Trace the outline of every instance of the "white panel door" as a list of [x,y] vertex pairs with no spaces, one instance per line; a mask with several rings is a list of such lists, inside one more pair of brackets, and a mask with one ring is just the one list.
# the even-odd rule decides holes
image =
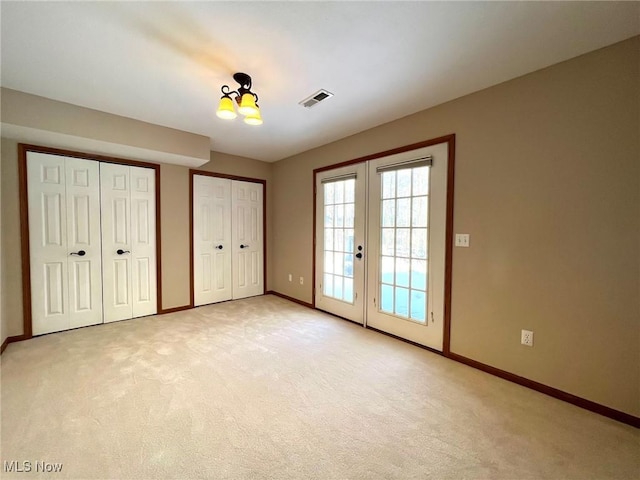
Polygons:
[[132,314],[133,318],[157,313],[156,229],[155,178],[155,170],[141,167],[129,167],[130,171],[131,201],[131,276],[133,309]]
[[34,336],[102,322],[100,251],[100,234],[99,175],[97,162],[28,151],[27,161],[31,290],[32,302],[32,326]]
[[232,217],[232,257],[233,298],[237,299],[264,294],[263,273],[263,185],[258,183],[239,181],[232,181],[232,199],[231,203]]
[[27,158],[28,182],[30,260],[32,307],[32,326],[34,335],[49,333],[69,329],[67,284],[68,285],[67,247],[65,170],[64,157],[30,152]]
[[109,322],[157,313],[156,289],[155,220],[155,175],[154,170],[115,164],[102,163],[100,167],[102,208],[103,264],[103,287],[104,321]]
[[319,173],[316,178],[316,280],[316,307],[360,324],[364,322],[365,277],[365,226],[366,164],[362,163]]
[[195,306],[228,300],[232,298],[232,278],[231,207],[231,180],[203,175],[193,175],[193,197],[194,285],[194,302]]
[[100,165],[101,185],[102,214],[101,218],[103,239],[103,287],[104,321],[109,322],[132,318],[133,306],[131,279],[131,259],[130,178],[128,166],[106,163]]
[[69,309],[69,327],[73,328],[103,323],[102,300],[102,270],[100,208],[100,187],[99,162],[74,158],[65,158],[66,168],[67,238],[69,254],[68,259]]

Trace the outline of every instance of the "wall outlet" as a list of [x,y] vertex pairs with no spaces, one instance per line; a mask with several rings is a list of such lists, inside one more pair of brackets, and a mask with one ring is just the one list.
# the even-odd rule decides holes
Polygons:
[[301,276],[299,279],[300,286],[301,285],[305,284],[304,283],[304,278]]
[[533,347],[533,343],[534,333],[533,331],[526,330],[522,330],[521,333],[521,344],[524,345],[528,346]]
[[458,247],[469,247],[470,243],[470,235],[468,234],[456,234],[455,237],[455,246]]
[[291,282],[292,282],[292,274],[288,274],[288,281]]

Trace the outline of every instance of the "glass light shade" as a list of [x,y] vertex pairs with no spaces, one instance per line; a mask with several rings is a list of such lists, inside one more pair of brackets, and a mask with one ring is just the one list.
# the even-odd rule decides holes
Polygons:
[[237,117],[233,104],[233,100],[229,97],[224,96],[220,100],[219,106],[216,114],[219,118],[226,119],[233,119]]
[[249,115],[254,115],[258,114],[258,110],[255,103],[255,99],[253,95],[254,94],[246,93],[242,95],[242,96],[239,108],[238,109],[239,113],[246,116]]
[[256,113],[247,115],[244,119],[244,122],[250,125],[260,125],[264,122],[263,121],[261,117],[260,112],[258,108],[256,108]]

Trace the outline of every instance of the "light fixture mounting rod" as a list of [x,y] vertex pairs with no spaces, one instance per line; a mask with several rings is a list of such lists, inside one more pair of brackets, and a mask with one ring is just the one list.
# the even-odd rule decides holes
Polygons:
[[233,75],[234,80],[241,85],[242,88],[249,90],[251,89],[252,83],[251,77],[247,74],[246,73],[238,72]]

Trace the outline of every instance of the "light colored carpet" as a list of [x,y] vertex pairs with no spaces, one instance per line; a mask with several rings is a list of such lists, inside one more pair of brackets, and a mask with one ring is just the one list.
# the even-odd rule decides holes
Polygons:
[[[63,463],[62,471],[48,478],[166,479],[170,478],[315,479],[422,478],[445,479],[631,479],[640,477],[640,437],[638,430],[502,380],[386,336],[270,295],[203,307],[194,310],[69,331],[10,345],[2,356],[2,461],[33,462]],[[2,478],[32,478],[33,473],[3,473]]]

